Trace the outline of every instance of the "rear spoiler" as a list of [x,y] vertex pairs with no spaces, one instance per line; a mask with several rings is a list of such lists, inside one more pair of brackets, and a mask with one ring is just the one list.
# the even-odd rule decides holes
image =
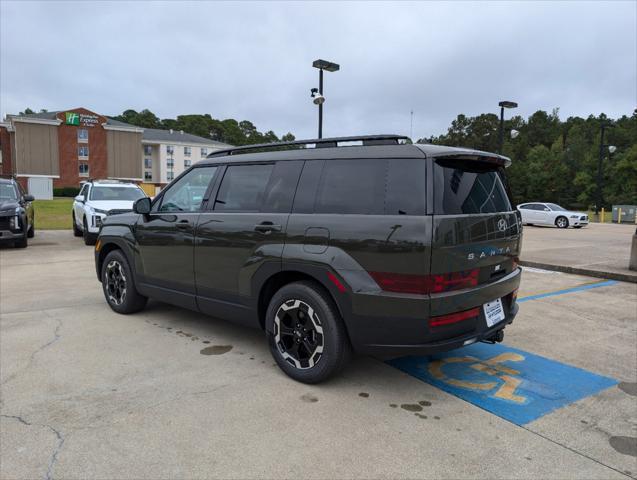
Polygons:
[[433,156],[434,160],[440,159],[449,160],[476,161],[484,163],[489,163],[506,168],[510,166],[512,162],[510,158],[505,156],[494,154],[488,154],[480,152],[481,153],[469,153],[438,155]]

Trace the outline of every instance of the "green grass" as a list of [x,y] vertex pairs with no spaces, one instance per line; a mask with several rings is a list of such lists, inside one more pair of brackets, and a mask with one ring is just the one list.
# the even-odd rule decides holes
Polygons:
[[52,200],[38,200],[34,201],[35,217],[35,226],[36,230],[40,229],[44,230],[63,229],[72,229],[71,211],[72,211],[73,198],[57,197]]

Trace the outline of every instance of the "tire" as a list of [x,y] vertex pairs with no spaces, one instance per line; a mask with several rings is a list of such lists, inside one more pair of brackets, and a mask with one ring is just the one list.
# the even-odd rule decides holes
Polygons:
[[327,292],[320,286],[311,282],[303,281],[287,284],[275,293],[271,300],[266,313],[266,328],[271,353],[277,364],[289,377],[300,382],[311,384],[322,382],[342,370],[351,357],[351,346],[341,317],[333,301]]
[[74,213],[72,211],[72,219],[73,229],[73,233],[75,237],[79,237],[83,236],[83,231],[78,228]]
[[19,240],[14,241],[14,247],[19,248],[26,248],[28,245],[28,233],[25,233],[21,239]]
[[105,298],[112,310],[121,314],[129,314],[137,312],[143,309],[147,302],[147,297],[140,295],[136,289],[133,275],[127,259],[121,250],[114,250],[107,254],[104,260],[100,276]]
[[35,234],[35,228],[34,223],[32,223],[29,228],[27,232],[27,237],[30,238],[34,238]]
[[85,245],[95,245],[97,239],[97,235],[93,234],[88,231],[88,225],[86,219],[86,217],[84,217],[83,224],[83,230],[82,234],[84,241]]
[[558,216],[555,221],[555,225],[559,228],[568,228],[569,224],[568,220],[567,218],[563,216]]

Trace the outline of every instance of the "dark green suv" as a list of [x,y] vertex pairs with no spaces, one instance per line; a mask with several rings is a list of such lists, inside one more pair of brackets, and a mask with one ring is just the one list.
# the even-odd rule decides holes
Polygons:
[[479,341],[501,342],[503,330],[517,314],[516,296],[521,272],[517,264],[521,238],[520,217],[512,207],[504,171],[510,160],[495,154],[441,146],[403,144],[404,137],[388,135],[301,141],[238,148],[217,152],[182,173],[152,201],[146,197],[136,202],[133,213],[106,217],[95,251],[96,268],[107,301],[115,312],[131,313],[142,309],[149,297],[264,330],[276,362],[291,378],[308,383],[320,382],[344,367],[352,351],[387,356],[431,353],[453,349]]

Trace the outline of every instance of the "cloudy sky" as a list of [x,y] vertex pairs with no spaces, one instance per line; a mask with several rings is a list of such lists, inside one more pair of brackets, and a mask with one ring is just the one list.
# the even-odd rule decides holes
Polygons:
[[613,117],[632,113],[637,105],[637,1],[537,2],[320,3],[122,2],[23,2],[0,0],[0,114],[15,113],[26,108],[56,110],[82,106],[106,115],[117,114],[128,108],[151,110],[162,118],[191,113],[209,113],[215,118],[251,119],[261,131],[272,129],[279,135],[290,131],[298,137],[315,137],[317,112],[310,99],[310,88],[318,85],[318,72],[310,65],[318,57],[341,64],[340,72],[325,74],[325,136],[371,133],[410,133],[410,110],[414,110],[414,138],[443,133],[458,112],[470,115],[497,111],[498,100],[509,99],[519,102],[517,113],[526,116],[537,110],[559,107],[561,117],[605,113]]

